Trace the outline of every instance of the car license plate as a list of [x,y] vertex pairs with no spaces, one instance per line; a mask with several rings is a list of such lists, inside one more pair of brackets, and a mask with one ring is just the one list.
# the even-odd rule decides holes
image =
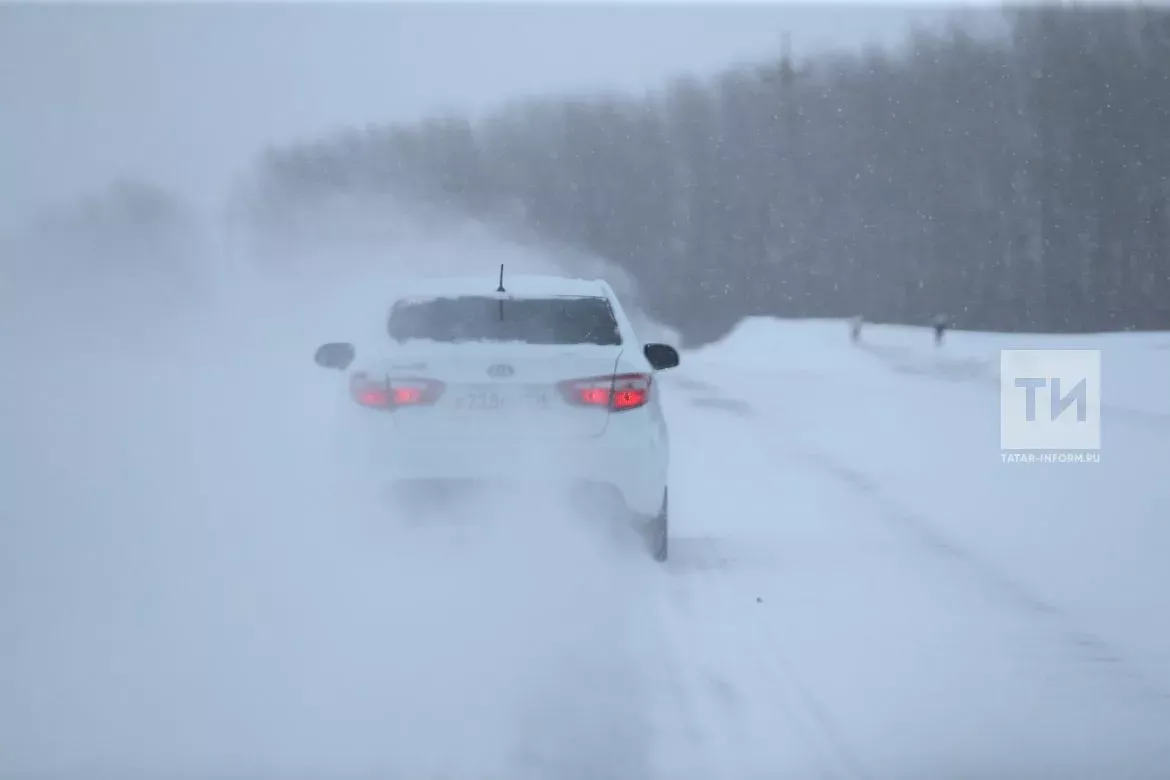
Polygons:
[[545,409],[550,406],[550,390],[542,387],[525,387],[506,390],[493,388],[473,389],[464,392],[454,400],[456,408],[469,411],[495,411]]

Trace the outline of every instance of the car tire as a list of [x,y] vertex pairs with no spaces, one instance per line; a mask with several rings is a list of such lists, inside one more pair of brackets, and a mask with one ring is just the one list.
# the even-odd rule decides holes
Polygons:
[[648,525],[646,539],[650,554],[655,561],[664,562],[668,560],[669,552],[669,514],[668,491],[664,490],[661,508],[656,516],[651,519]]

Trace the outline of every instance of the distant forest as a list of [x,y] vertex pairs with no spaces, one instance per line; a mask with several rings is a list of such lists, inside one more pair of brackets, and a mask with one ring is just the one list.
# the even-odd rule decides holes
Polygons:
[[268,149],[255,172],[254,224],[275,225],[335,196],[401,196],[502,224],[519,225],[551,241],[606,258],[632,274],[648,312],[696,344],[719,337],[744,316],[851,317],[920,324],[943,312],[960,328],[1055,332],[1170,328],[1170,8],[1044,6],[1004,10],[1009,34],[999,38],[971,35],[958,26],[943,32],[913,31],[901,49],[795,60],[782,51],[771,60],[706,77],[683,77],[648,94],[549,97],[506,106],[483,120],[447,115],[409,126],[372,126],[293,146]]

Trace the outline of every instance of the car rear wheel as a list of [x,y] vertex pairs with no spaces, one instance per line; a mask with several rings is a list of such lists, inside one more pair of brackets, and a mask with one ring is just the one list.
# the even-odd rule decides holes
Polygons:
[[657,515],[651,519],[647,528],[646,539],[649,551],[655,561],[663,562],[668,559],[669,547],[669,516],[668,491],[664,490],[661,507]]

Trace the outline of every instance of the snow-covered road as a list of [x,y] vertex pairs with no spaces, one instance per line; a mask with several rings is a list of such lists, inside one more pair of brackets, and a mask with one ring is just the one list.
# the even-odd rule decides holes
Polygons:
[[[973,390],[944,377],[909,379],[846,345],[843,323],[757,323],[759,331],[697,357],[671,382],[672,419],[684,444],[676,453],[676,550],[658,612],[667,655],[660,683],[663,777],[1027,778],[1166,777],[1170,772],[1170,577],[1163,563],[1170,539],[1163,507],[1170,496],[1155,471],[1170,460],[1170,440],[1144,429],[1115,426],[1106,465],[1005,465],[998,459],[998,388]],[[917,352],[923,367],[945,368],[922,331]]]
[[0,778],[361,778],[759,780],[766,778],[1035,778],[1170,778],[1170,429],[1170,373],[1158,369],[1170,336],[1089,338],[1106,349],[1108,394],[1102,464],[1012,465],[999,461],[995,357],[1011,338],[957,333],[940,351],[917,329],[872,328],[855,348],[844,323],[747,321],[725,341],[691,354],[662,382],[672,430],[673,558],[664,569],[535,494],[494,496],[457,526],[406,529],[363,493],[361,467],[330,446],[328,408],[337,383],[310,364],[314,341],[336,336],[311,323],[257,316],[250,302],[237,317],[225,308],[171,355],[110,351],[22,361],[6,387],[0,520]]

